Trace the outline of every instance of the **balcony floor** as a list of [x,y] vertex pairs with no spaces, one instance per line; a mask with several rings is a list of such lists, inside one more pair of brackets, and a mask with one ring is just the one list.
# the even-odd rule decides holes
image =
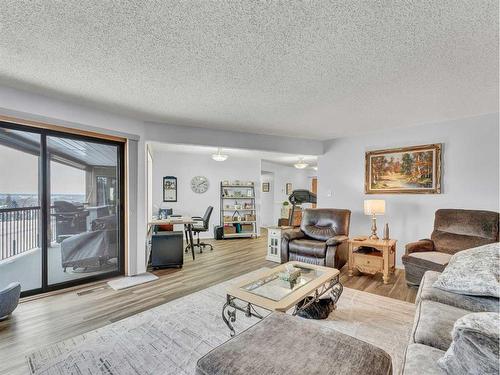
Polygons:
[[[41,287],[41,248],[36,248],[26,252],[4,260],[0,260],[0,286],[4,286],[12,282],[17,281],[21,283],[22,291],[25,291]],[[49,284],[55,284],[96,275],[105,272],[112,271],[116,266],[112,259],[109,265],[106,265],[101,268],[90,268],[85,271],[81,269],[74,270],[70,267],[66,268],[66,273],[61,265],[61,254],[60,245],[54,242],[49,249],[48,254],[48,280]]]

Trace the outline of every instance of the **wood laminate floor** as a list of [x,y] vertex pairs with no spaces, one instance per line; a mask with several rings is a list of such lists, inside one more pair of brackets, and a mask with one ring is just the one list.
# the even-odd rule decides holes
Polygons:
[[[210,241],[214,246],[214,250],[198,254],[193,262],[190,254],[186,254],[184,267],[180,269],[170,269],[155,271],[160,280],[115,292],[105,282],[94,283],[40,297],[24,299],[11,318],[0,323],[0,374],[23,374],[27,372],[24,355],[38,347],[63,340],[89,331],[210,286],[262,267],[273,267],[277,264],[265,260],[267,242],[266,231],[263,229],[261,237],[254,239],[239,239],[219,241]],[[407,287],[402,269],[397,271],[388,285],[383,284],[381,275],[348,277],[346,267],[341,272],[341,280],[345,287],[351,288],[410,302],[414,302],[417,289]]]

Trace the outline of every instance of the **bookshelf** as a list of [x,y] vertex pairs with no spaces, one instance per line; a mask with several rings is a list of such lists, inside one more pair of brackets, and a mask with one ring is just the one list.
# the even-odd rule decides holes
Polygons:
[[234,238],[248,238],[257,236],[257,221],[256,210],[255,187],[254,182],[248,181],[222,181],[220,187],[220,198],[221,202],[220,215],[220,221],[223,228],[223,239]]

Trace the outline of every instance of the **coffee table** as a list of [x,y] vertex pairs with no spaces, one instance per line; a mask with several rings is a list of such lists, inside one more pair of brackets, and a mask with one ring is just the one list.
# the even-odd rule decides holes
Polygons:
[[[251,278],[237,283],[226,289],[226,302],[222,309],[222,318],[230,330],[230,334],[234,337],[235,331],[232,324],[236,321],[236,310],[244,312],[246,317],[256,317],[262,320],[263,316],[256,311],[255,306],[271,311],[285,312],[293,308],[293,315],[308,307],[326,293],[330,293],[335,308],[344,288],[339,279],[339,270],[332,268],[292,261],[270,269],[263,270]],[[285,272],[289,264],[302,272],[294,284],[282,280],[277,276],[281,272]],[[313,297],[305,303],[299,305],[297,304],[309,296]]]

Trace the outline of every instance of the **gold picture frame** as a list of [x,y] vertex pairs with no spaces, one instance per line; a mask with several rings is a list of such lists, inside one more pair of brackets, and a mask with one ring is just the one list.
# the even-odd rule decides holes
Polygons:
[[441,194],[441,168],[442,144],[432,144],[371,151],[365,152],[365,194]]

